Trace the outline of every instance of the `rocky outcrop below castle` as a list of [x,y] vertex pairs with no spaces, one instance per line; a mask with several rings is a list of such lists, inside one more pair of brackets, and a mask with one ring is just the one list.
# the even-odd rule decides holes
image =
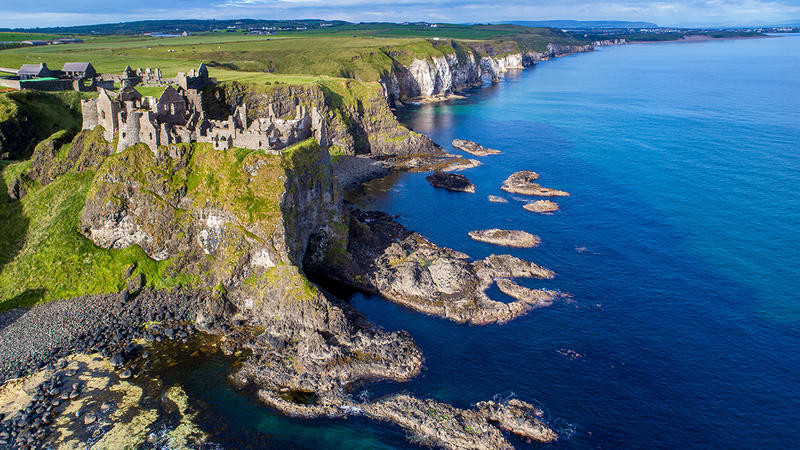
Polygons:
[[393,59],[393,70],[380,80],[385,95],[392,104],[402,103],[421,98],[444,97],[471,87],[481,85],[483,75],[496,82],[505,73],[511,70],[519,70],[545,60],[572,53],[592,51],[593,47],[589,45],[576,45],[548,44],[544,51],[522,50],[517,43],[511,41],[498,43],[484,42],[433,41],[433,46],[436,52],[425,58],[404,58],[389,51],[386,55]]
[[293,391],[314,393],[318,398],[335,397],[343,387],[359,379],[407,379],[419,373],[423,357],[407,332],[388,333],[374,327],[349,305],[321,291],[304,277],[301,267],[313,234],[316,245],[334,245],[345,238],[346,228],[338,186],[333,178],[327,152],[312,139],[277,156],[258,152],[217,151],[202,144],[178,144],[163,148],[155,155],[146,147],[137,145],[107,159],[96,174],[81,215],[80,231],[97,245],[106,248],[124,248],[138,244],[153,260],[173,260],[172,269],[193,277],[197,286],[223,293],[225,301],[248,324],[265,330],[245,343],[253,355],[244,362],[236,377],[240,383],[253,383],[270,392]]

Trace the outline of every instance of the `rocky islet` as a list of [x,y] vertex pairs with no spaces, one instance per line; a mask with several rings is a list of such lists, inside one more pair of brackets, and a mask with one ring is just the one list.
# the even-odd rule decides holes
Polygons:
[[534,212],[544,214],[551,213],[559,210],[559,205],[555,202],[548,200],[538,200],[538,201],[527,203],[522,207],[527,211]]
[[486,148],[473,141],[458,139],[452,140],[452,146],[457,149],[461,150],[476,156],[485,156],[498,154],[502,153],[500,150]]
[[512,173],[504,182],[501,189],[507,192],[524,195],[552,197],[559,196],[569,196],[568,192],[558,190],[544,187],[535,182],[539,177],[539,173],[527,170]]
[[468,234],[471,239],[496,245],[503,246],[523,248],[530,248],[535,247],[540,244],[541,240],[536,236],[522,230],[505,230],[493,229],[470,231]]
[[435,172],[425,178],[433,187],[457,192],[475,193],[475,186],[466,176],[459,174],[439,172]]

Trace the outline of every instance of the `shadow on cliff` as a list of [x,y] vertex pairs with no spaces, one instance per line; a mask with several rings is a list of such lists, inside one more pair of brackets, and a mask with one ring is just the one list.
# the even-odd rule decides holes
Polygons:
[[0,274],[4,270],[5,266],[14,259],[22,248],[24,244],[30,221],[24,214],[21,202],[10,197],[9,192],[9,187],[5,179],[3,172],[7,169],[8,165],[3,163],[0,167],[0,211],[0,249]]
[[[327,105],[332,109],[351,109],[351,113],[341,117],[346,129],[346,133],[353,137],[354,143],[354,152],[358,155],[371,154],[371,145],[368,138],[368,134],[362,123],[353,118],[357,116],[364,116],[365,109],[361,100],[356,98],[354,105],[348,105],[343,96],[333,91],[325,85],[319,86],[323,93]],[[353,106],[356,110],[352,111]]]

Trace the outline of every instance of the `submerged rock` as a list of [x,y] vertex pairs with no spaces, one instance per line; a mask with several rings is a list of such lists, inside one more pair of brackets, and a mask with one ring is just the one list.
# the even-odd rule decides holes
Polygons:
[[493,149],[489,149],[482,146],[473,141],[458,139],[454,139],[452,142],[453,147],[460,150],[467,152],[476,156],[484,156],[496,154],[500,154],[501,151]]
[[425,178],[434,188],[441,188],[452,191],[474,193],[475,191],[475,187],[464,175],[449,173],[435,172]]
[[537,246],[541,241],[537,236],[521,230],[486,229],[488,230],[470,231],[468,234],[471,239],[478,241],[503,246],[522,248],[531,248]]
[[550,213],[558,210],[559,208],[558,204],[552,201],[548,200],[541,200],[526,204],[523,207],[525,210],[538,213]]
[[501,203],[506,203],[509,201],[504,198],[499,196],[491,195],[490,195],[489,194],[488,199],[490,202]]
[[553,189],[544,187],[533,181],[539,179],[539,174],[535,172],[526,170],[513,173],[503,183],[502,190],[513,193],[526,195],[539,196],[569,196],[568,192]]

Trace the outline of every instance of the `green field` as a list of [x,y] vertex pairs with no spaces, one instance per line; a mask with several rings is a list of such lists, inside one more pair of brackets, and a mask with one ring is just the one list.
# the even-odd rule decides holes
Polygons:
[[307,77],[343,77],[369,81],[377,80],[391,70],[393,58],[405,63],[413,59],[451,52],[450,38],[465,41],[486,40],[502,44],[540,50],[549,42],[572,43],[577,42],[568,35],[551,29],[500,25],[469,26],[461,25],[441,25],[437,28],[409,25],[379,24],[354,24],[308,31],[286,33],[269,36],[253,36],[242,33],[207,33],[178,38],[160,38],[128,35],[82,36],[83,43],[54,46],[25,47],[0,50],[0,67],[18,67],[22,64],[46,62],[53,69],[61,68],[65,62],[90,61],[99,72],[120,73],[125,66],[161,68],[165,77],[173,77],[179,72],[189,71],[204,61],[208,66],[211,76],[220,80],[265,81],[289,83],[310,81]]

